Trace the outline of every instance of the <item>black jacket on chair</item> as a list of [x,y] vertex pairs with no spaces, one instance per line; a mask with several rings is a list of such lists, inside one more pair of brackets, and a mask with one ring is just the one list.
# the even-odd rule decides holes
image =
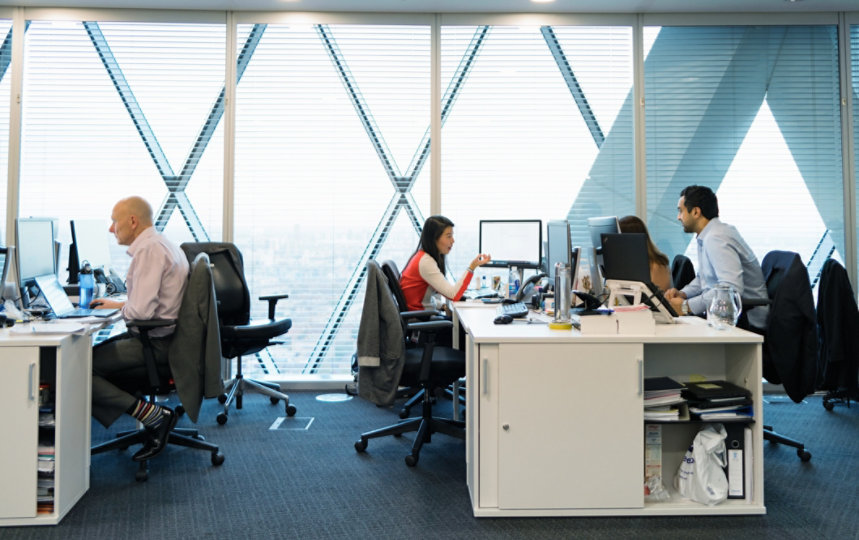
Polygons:
[[828,259],[823,265],[818,292],[817,320],[820,333],[820,355],[822,384],[820,388],[832,391],[841,389],[856,390],[859,373],[859,313],[852,288],[846,271],[842,265],[833,259]]
[[763,375],[770,382],[783,384],[785,391],[792,400],[798,403],[806,396],[815,391],[818,371],[818,341],[816,313],[807,270],[798,254],[785,251],[772,251],[765,256],[761,265],[771,301],[763,351]]

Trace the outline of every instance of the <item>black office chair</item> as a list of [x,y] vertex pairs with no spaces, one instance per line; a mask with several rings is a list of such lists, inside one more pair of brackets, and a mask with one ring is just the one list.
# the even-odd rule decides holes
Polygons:
[[230,403],[235,402],[236,409],[241,409],[244,392],[254,392],[267,395],[273,405],[283,400],[286,414],[291,417],[296,413],[296,407],[290,404],[288,395],[282,392],[278,384],[244,377],[242,370],[242,357],[259,352],[271,345],[278,344],[274,339],[288,332],[292,324],[291,318],[275,318],[275,311],[278,300],[288,298],[287,294],[262,296],[258,299],[268,302],[268,321],[252,321],[250,315],[250,294],[243,272],[243,259],[241,253],[234,244],[226,242],[204,242],[200,243],[184,243],[180,246],[190,260],[200,253],[207,253],[212,265],[215,291],[218,303],[218,313],[220,324],[221,345],[224,357],[228,359],[236,358],[236,375],[226,383],[226,393],[220,396],[219,400],[224,406],[222,412],[217,415],[217,422],[222,425],[227,422]]
[[[391,435],[398,436],[408,432],[417,432],[411,452],[405,459],[407,466],[416,466],[423,443],[430,442],[432,434],[438,432],[464,439],[464,422],[432,416],[432,395],[438,389],[443,389],[465,374],[465,361],[463,352],[449,347],[435,346],[436,333],[453,327],[449,320],[437,319],[415,322],[427,312],[403,312],[396,317],[386,319],[377,305],[384,301],[396,311],[396,305],[391,288],[378,264],[372,260],[367,263],[368,292],[365,296],[365,306],[361,324],[384,325],[378,334],[383,334],[393,340],[402,339],[404,344],[401,357],[385,362],[378,367],[359,367],[359,395],[369,399],[382,394],[393,397],[394,391],[375,393],[374,385],[381,380],[388,384],[423,388],[421,417],[405,419],[396,424],[362,434],[354,446],[359,453],[366,451],[369,439]],[[404,341],[414,332],[418,332],[421,337],[421,347],[407,346]],[[390,375],[401,367],[399,379],[391,382]],[[365,317],[365,313],[380,313],[375,319]],[[378,286],[378,299],[369,290]],[[368,303],[377,302],[375,307]]]
[[[218,331],[217,310],[207,308],[214,299],[212,275],[208,258],[204,255],[194,262],[190,279],[182,300],[178,320],[127,321],[126,327],[137,330],[142,343],[147,375],[146,379],[127,379],[113,381],[119,386],[129,392],[148,397],[150,402],[155,402],[157,396],[177,391],[183,404],[176,408],[176,414],[187,412],[189,417],[196,423],[203,397],[214,397],[224,391],[218,367],[206,362],[206,358],[213,357],[219,365],[220,353],[217,339],[207,341],[209,325],[208,317],[215,318],[210,327]],[[169,434],[167,443],[207,451],[211,454],[211,463],[216,466],[222,465],[225,459],[218,446],[205,441],[196,429],[174,428]],[[143,444],[151,437],[146,428],[119,433],[116,438],[91,448],[91,456],[115,449],[124,450],[135,444]],[[149,335],[150,330],[176,324],[168,352],[168,364],[157,363]],[[148,477],[148,461],[141,461],[135,477],[137,481],[146,481]],[[185,356],[186,349],[195,348],[194,343],[198,343],[199,356],[194,357]],[[181,384],[177,385],[174,380],[174,370]],[[214,346],[217,350],[207,352],[207,346]]]
[[682,254],[678,254],[673,258],[671,268],[672,280],[674,288],[681,289],[690,283],[695,277],[695,270],[692,261],[686,256]]
[[[746,322],[738,324],[764,336],[763,353],[763,377],[772,384],[782,384],[787,394],[794,402],[799,403],[808,395],[814,392],[817,377],[818,351],[817,324],[812,293],[806,267],[797,253],[785,251],[771,251],[764,258],[761,264],[769,298],[769,311],[765,328],[758,328],[748,325],[747,310],[767,302],[756,302],[744,301],[743,318]],[[765,440],[794,447],[802,461],[809,461],[812,455],[801,442],[775,432],[771,426],[765,425],[763,432]]]
[[851,400],[859,400],[859,312],[853,290],[846,271],[840,263],[833,259],[829,259],[824,264],[821,272],[818,291],[817,320],[820,333],[820,359],[822,371],[819,389],[826,390],[822,403],[825,409],[831,411],[836,403],[846,403],[849,408]]
[[[408,311],[406,300],[402,290],[399,284],[401,275],[395,262],[391,260],[386,260],[381,263],[381,268],[387,280],[393,295],[399,307],[400,311]],[[397,397],[404,397],[408,399],[404,404],[399,413],[400,418],[407,418],[411,413],[411,409],[423,399],[423,390],[419,387],[401,387],[397,393]]]

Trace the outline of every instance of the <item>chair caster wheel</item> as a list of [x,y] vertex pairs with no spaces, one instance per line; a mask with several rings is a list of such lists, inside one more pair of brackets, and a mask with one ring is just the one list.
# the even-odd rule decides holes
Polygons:
[[182,417],[185,413],[185,408],[181,405],[179,405],[175,407],[174,412],[176,413],[177,417]]
[[357,440],[359,441],[355,442],[354,446],[357,452],[362,453],[366,450],[367,446],[367,441],[363,440]]
[[418,456],[416,455],[411,454],[405,457],[405,462],[407,466],[411,467],[415,467],[418,462]]
[[800,458],[802,462],[809,462],[812,456],[811,453],[806,450],[797,450],[797,454],[799,458]]
[[216,419],[219,425],[223,425],[227,423],[228,417],[226,413],[222,412],[217,415]]
[[409,411],[405,409],[402,409],[399,413],[399,418],[404,419],[408,418],[409,416]]
[[288,417],[292,417],[296,414],[297,410],[297,408],[293,405],[287,405],[286,408],[286,413]]
[[138,470],[135,474],[135,480],[138,482],[144,482],[148,480],[148,471],[144,470]]
[[270,397],[270,401],[272,405],[277,405],[280,400],[279,399],[279,398],[274,397]]
[[212,465],[217,466],[221,466],[224,462],[225,458],[223,454],[219,452],[216,452],[211,454],[211,461]]
[[226,403],[227,397],[227,395],[225,394],[220,394],[217,398],[219,402],[219,403],[223,404]]
[[834,408],[834,403],[828,400],[824,400],[823,403],[824,408],[828,411],[832,411]]

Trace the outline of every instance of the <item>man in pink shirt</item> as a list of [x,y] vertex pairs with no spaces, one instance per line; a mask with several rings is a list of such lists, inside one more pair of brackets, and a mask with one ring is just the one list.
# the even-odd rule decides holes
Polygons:
[[[94,308],[119,308],[125,320],[176,319],[189,275],[189,264],[182,251],[154,229],[152,208],[144,199],[134,196],[119,201],[112,210],[110,231],[121,245],[129,246],[127,252],[132,258],[126,278],[127,300],[123,302],[109,299],[96,299],[90,306]],[[171,409],[139,399],[118,387],[113,381],[147,377],[141,341],[128,333],[124,333],[104,342],[93,349],[92,414],[106,428],[125,412],[139,420],[149,430],[151,437],[131,459],[141,461],[152,458],[164,449],[169,433],[176,424],[177,416]],[[168,369],[167,351],[173,327],[156,330],[151,333],[156,362]]]

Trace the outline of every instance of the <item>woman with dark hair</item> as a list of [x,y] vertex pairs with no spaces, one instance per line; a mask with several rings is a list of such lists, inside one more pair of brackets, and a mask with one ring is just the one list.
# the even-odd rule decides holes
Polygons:
[[423,227],[418,247],[409,260],[401,275],[400,284],[409,310],[433,309],[432,298],[437,292],[454,301],[458,301],[470,283],[475,269],[491,260],[489,254],[478,254],[470,264],[467,270],[456,283],[450,283],[445,276],[446,263],[445,259],[454,244],[453,231],[454,222],[443,216],[438,215],[427,218]]
[[629,215],[618,219],[619,226],[622,233],[641,233],[645,234],[647,245],[648,255],[650,266],[651,280],[660,290],[665,291],[669,290],[672,286],[672,279],[669,267],[669,258],[657,248],[651,239],[645,224],[641,219],[633,215]]

